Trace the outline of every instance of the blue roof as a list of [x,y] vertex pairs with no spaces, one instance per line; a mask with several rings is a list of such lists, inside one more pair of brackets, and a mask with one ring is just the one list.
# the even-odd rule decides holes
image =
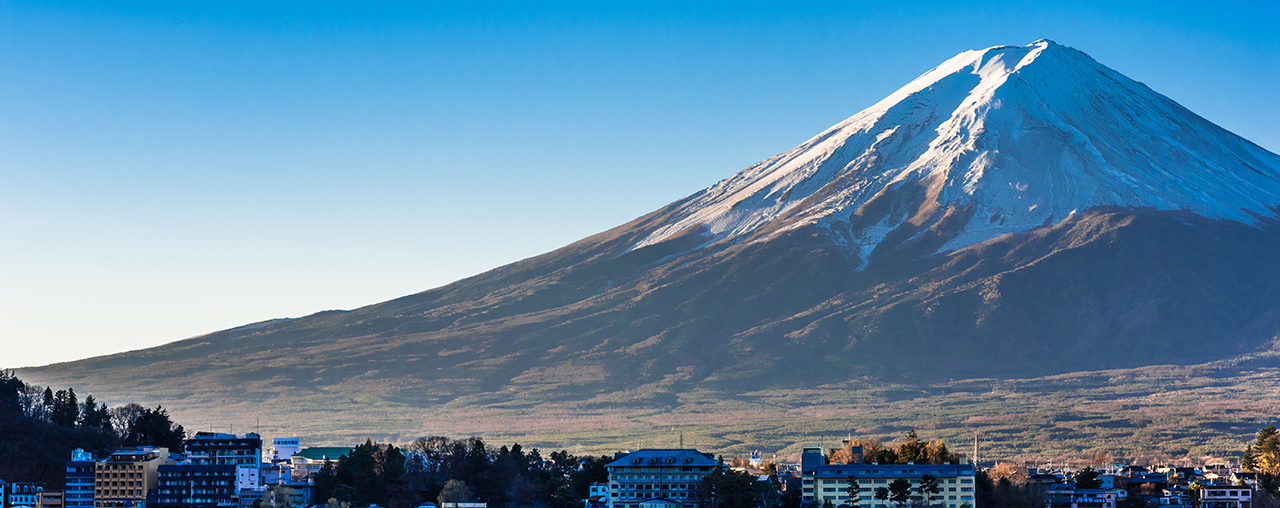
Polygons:
[[608,467],[628,467],[654,465],[673,466],[714,466],[719,464],[711,454],[703,453],[696,450],[686,449],[645,449],[626,454],[607,464]]

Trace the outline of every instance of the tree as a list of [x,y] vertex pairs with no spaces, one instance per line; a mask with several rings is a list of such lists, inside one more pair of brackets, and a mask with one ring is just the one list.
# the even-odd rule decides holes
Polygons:
[[730,470],[721,465],[709,475],[703,477],[703,486],[702,493],[705,500],[715,500],[715,505],[720,508],[753,508],[757,506],[762,496],[773,490],[771,485],[766,482],[757,481],[755,477],[747,473]]
[[1074,480],[1075,487],[1078,489],[1098,489],[1102,487],[1102,482],[1097,471],[1091,467],[1086,467],[1077,474]]
[[1094,454],[1092,461],[1092,465],[1096,468],[1105,468],[1111,465],[1112,461],[1112,456],[1108,453],[1103,451],[1099,451]]
[[55,424],[69,428],[74,427],[79,418],[79,406],[76,395],[73,389],[60,390],[54,395],[53,402],[50,413],[50,421]]
[[993,482],[997,482],[1001,480],[1007,480],[1011,484],[1021,484],[1025,483],[1029,476],[1028,470],[1022,466],[1007,462],[1001,462],[992,467],[987,473]]
[[117,434],[124,436],[128,434],[130,429],[136,420],[145,410],[142,406],[136,403],[130,403],[110,410],[110,424]]
[[932,506],[934,497],[938,495],[940,491],[937,479],[934,475],[928,474],[921,475],[920,483],[917,489],[926,504]]
[[440,507],[445,508],[448,503],[455,503],[465,500],[470,497],[470,490],[465,482],[458,480],[451,479],[446,481],[437,499]]
[[860,501],[861,488],[856,475],[850,474],[847,478],[848,485],[845,490],[849,499],[848,504],[854,508],[857,508]]
[[311,476],[313,495],[319,499],[326,499],[345,502],[347,499],[340,499],[336,498],[336,489],[338,485],[336,477],[336,467],[332,460],[326,460],[319,470]]
[[888,488],[890,494],[889,499],[895,503],[901,505],[905,504],[910,500],[911,490],[911,482],[902,478],[898,478],[889,483]]
[[111,430],[110,423],[110,415],[106,404],[99,405],[91,394],[85,398],[80,415],[80,424],[84,427],[104,432]]
[[132,446],[149,446],[164,447],[174,452],[182,450],[185,437],[185,429],[180,425],[174,424],[162,406],[158,406],[154,409],[144,409],[133,421],[129,428],[125,438],[126,444]]
[[884,487],[877,487],[874,490],[873,498],[881,502],[886,501],[890,498],[890,492],[888,488]]
[[294,504],[296,493],[293,489],[280,485],[272,485],[264,497],[257,500],[254,504],[254,508],[292,508],[299,505]]
[[22,409],[21,399],[24,391],[25,385],[11,370],[0,370],[0,411],[9,411],[16,412]]
[[550,508],[575,508],[580,505],[570,485],[559,479],[554,479],[549,486],[551,491],[550,495],[550,499],[548,504]]

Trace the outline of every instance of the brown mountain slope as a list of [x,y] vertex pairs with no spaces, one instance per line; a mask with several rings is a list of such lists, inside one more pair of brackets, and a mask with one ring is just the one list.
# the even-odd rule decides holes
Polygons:
[[621,252],[660,213],[558,250],[437,289],[351,311],[329,311],[302,318],[228,330],[151,349],[20,371],[27,380],[111,396],[196,405],[243,400],[289,406],[302,397],[316,404],[353,400],[425,408],[476,400],[568,401],[639,408],[673,407],[683,393],[702,390],[725,393],[837,383],[867,377],[917,384],[975,377],[1020,377],[1157,364],[1189,364],[1227,358],[1264,348],[1280,328],[1279,236],[1274,227],[1258,228],[1184,214],[1138,210],[1094,210],[1045,228],[1003,237],[951,253],[921,256],[940,241],[929,230],[904,243],[888,239],[863,272],[816,228],[791,231],[781,241],[723,244],[688,252],[698,239],[687,237],[629,252]]

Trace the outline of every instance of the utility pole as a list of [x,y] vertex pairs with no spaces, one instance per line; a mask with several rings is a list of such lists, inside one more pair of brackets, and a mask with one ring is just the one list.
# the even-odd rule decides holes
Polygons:
[[979,433],[975,432],[974,439],[973,464],[976,470],[978,468],[979,458],[979,445],[978,434]]

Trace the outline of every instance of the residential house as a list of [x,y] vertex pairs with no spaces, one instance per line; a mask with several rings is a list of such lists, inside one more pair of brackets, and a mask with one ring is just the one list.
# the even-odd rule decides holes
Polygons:
[[1225,485],[1209,485],[1201,487],[1199,497],[1200,508],[1252,508],[1253,489],[1247,486]]
[[8,484],[8,489],[4,501],[5,508],[34,508],[39,506],[39,496],[42,492],[44,488],[43,483],[37,482],[12,482]]

